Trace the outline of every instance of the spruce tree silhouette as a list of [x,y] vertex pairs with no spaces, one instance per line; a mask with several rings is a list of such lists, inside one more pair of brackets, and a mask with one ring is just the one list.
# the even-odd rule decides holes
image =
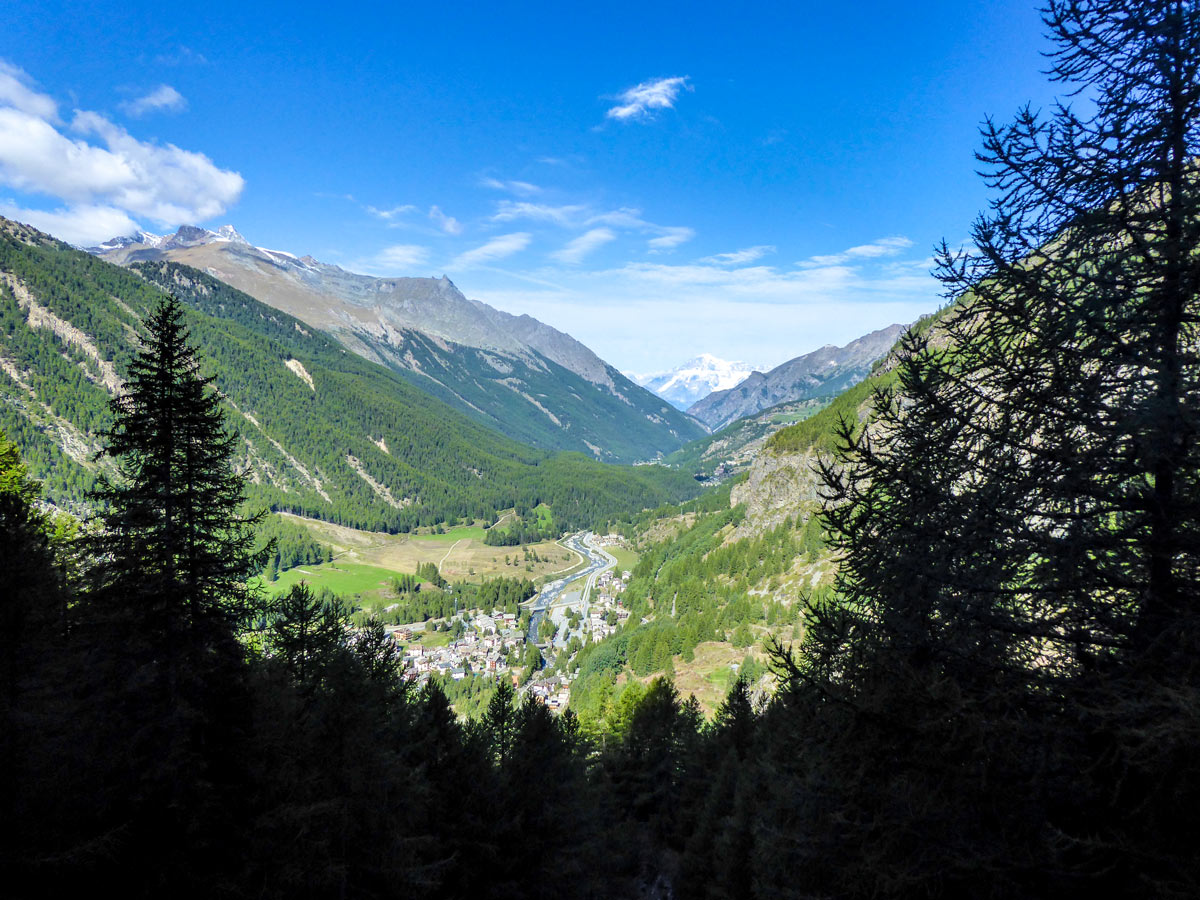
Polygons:
[[210,378],[201,375],[198,354],[190,344],[182,310],[175,298],[165,297],[147,319],[144,345],[131,364],[125,392],[111,402],[114,424],[100,437],[107,443],[104,453],[117,461],[121,479],[103,483],[96,496],[104,505],[101,550],[107,587],[141,605],[137,614],[155,621],[174,641],[209,628],[237,629],[255,609],[254,592],[245,584],[255,565],[253,526],[260,517],[243,517],[244,483],[232,467],[236,439],[224,429],[220,400]]
[[242,517],[243,482],[233,469],[234,439],[224,429],[219,397],[202,373],[178,301],[166,296],[146,318],[144,344],[131,363],[124,392],[112,401],[113,425],[102,436],[119,476],[103,481],[94,498],[101,504],[91,588],[75,610],[76,637],[90,649],[86,690],[93,695],[91,732],[106,754],[95,766],[110,796],[102,819],[120,825],[122,851],[111,855],[114,872],[132,864],[127,853],[155,857],[158,865],[136,869],[147,881],[137,889],[147,893],[185,891],[220,877],[221,868],[237,859],[231,822],[241,818],[248,711],[243,648],[236,635],[255,607],[255,591],[247,582],[259,558],[251,549],[257,516]]
[[805,739],[816,766],[805,775],[813,809],[824,809],[841,837],[814,839],[803,851],[830,863],[844,895],[947,892],[977,896],[1028,896],[1077,886],[1103,873],[1109,888],[1195,895],[1200,888],[1196,828],[1166,825],[1197,801],[1200,775],[1186,748],[1200,741],[1200,484],[1198,334],[1200,251],[1200,11],[1195,3],[1078,1],[1050,3],[1043,17],[1055,43],[1051,71],[1087,111],[1060,104],[1045,118],[1026,108],[1011,125],[986,124],[980,161],[997,199],[973,227],[971,252],[942,251],[939,273],[956,304],[935,330],[906,338],[893,385],[876,393],[871,426],[845,425],[841,460],[823,465],[825,521],[842,558],[837,604],[814,606],[800,657],[777,654],[793,691],[819,706]]

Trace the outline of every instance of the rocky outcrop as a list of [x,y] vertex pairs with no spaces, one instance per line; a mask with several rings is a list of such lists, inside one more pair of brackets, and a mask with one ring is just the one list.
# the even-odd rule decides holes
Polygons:
[[731,498],[731,505],[746,504],[746,517],[731,539],[738,539],[760,533],[776,526],[787,518],[794,518],[799,514],[812,512],[819,501],[818,480],[814,468],[816,457],[814,452],[792,453],[779,453],[764,451],[759,454],[750,468],[746,481],[733,487]]

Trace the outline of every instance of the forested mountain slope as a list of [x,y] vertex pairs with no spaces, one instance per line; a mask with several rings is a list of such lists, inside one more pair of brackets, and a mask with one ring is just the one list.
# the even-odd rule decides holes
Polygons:
[[[869,419],[874,391],[894,384],[899,344],[877,363],[868,378],[843,391],[802,420],[765,435],[762,416],[749,417],[704,441],[690,445],[693,450],[744,440],[743,449],[751,448],[748,470],[721,488],[682,505],[646,512],[618,526],[629,546],[641,556],[622,600],[631,613],[627,626],[600,643],[585,646],[567,668],[578,667],[570,702],[587,726],[602,732],[615,726],[627,688],[661,673],[674,676],[681,688],[706,691],[711,704],[713,680],[734,677],[734,666],[758,689],[767,689],[764,645],[773,638],[788,642],[801,638],[805,600],[828,597],[838,567],[823,534],[817,465],[838,447],[838,428],[844,420],[859,426]],[[926,336],[932,345],[946,346],[941,323],[958,306],[950,306],[913,324],[912,333]]]
[[187,322],[230,412],[229,421],[242,447],[239,465],[252,482],[252,500],[279,509],[369,529],[396,530],[467,516],[481,516],[516,504],[549,503],[565,529],[692,494],[698,489],[690,476],[653,467],[628,468],[599,464],[581,455],[530,449],[479,424],[387,369],[347,351],[338,342],[208,276],[181,268],[162,268],[139,275],[76,250],[26,226],[0,218],[0,427],[12,436],[50,496],[61,503],[78,502],[95,480],[95,434],[109,423],[108,400],[119,388],[145,311],[161,292],[147,277],[156,275],[192,309]]
[[550,449],[576,450],[606,461],[633,462],[668,453],[704,432],[700,424],[631,381],[574,338],[528,316],[515,316],[466,297],[448,278],[380,278],[352,273],[308,257],[253,246],[228,225],[216,233],[187,225],[171,236],[119,239],[91,250],[111,262],[133,265],[175,263],[194,267],[334,337],[355,353],[389,367],[413,383],[471,417],[519,441]]

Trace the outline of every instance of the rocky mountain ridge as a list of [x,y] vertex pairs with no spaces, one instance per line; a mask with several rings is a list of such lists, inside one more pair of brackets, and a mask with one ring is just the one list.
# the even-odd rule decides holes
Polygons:
[[715,431],[737,420],[782,403],[836,395],[867,376],[875,362],[888,353],[905,329],[904,325],[894,324],[865,335],[841,347],[828,345],[788,361],[766,373],[754,372],[734,388],[713,392],[689,408],[688,413]]
[[108,261],[133,267],[174,263],[192,267],[337,338],[350,351],[391,368],[411,382],[480,421],[514,438],[548,448],[577,450],[607,461],[632,462],[664,454],[703,434],[702,426],[628,379],[571,336],[526,315],[513,315],[467,297],[447,278],[383,278],[357,274],[307,256],[253,246],[230,225],[213,231],[186,225],[170,236],[141,234],[107,242],[90,251]]
[[127,269],[111,265],[24,225],[0,218],[0,429],[16,443],[33,476],[45,482],[45,497],[69,507],[86,498],[98,475],[98,437],[111,422],[110,398],[119,392],[145,316],[169,290],[186,308],[187,327],[226,409],[225,426],[237,444],[236,466],[246,478],[252,507],[285,511],[369,530],[397,530],[487,516],[510,505],[548,503],[564,528],[585,527],[597,518],[696,493],[698,488],[690,476],[657,466],[607,466],[576,454],[534,449],[482,425],[389,369],[350,353],[336,340],[202,272],[169,262]]

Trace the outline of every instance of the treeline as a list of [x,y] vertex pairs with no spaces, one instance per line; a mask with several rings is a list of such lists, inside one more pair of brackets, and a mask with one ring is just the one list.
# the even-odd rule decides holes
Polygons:
[[274,581],[279,573],[300,565],[316,565],[331,561],[333,556],[332,548],[315,540],[307,528],[276,514],[264,518],[258,527],[258,539],[269,546],[260,570],[268,581]]
[[[534,595],[537,590],[531,580],[500,577],[487,579],[480,583],[458,582],[449,586],[437,572],[435,563],[427,563],[419,567],[416,574],[404,573],[393,578],[393,587],[399,596],[395,608],[389,607],[389,618],[399,624],[423,622],[433,619],[449,618],[464,610],[478,608],[490,613],[495,608],[507,613],[518,614],[520,603]],[[431,585],[433,590],[417,590],[422,583]]]
[[[694,709],[680,705],[668,685],[655,686],[632,714],[625,732],[602,749],[585,740],[572,713],[557,717],[531,698],[517,703],[510,682],[475,678],[418,687],[403,674],[396,646],[377,622],[351,628],[351,608],[337,598],[299,585],[266,607],[226,575],[223,560],[246,570],[255,559],[242,540],[251,524],[231,518],[237,491],[217,495],[226,518],[193,535],[221,554],[177,573],[160,566],[162,547],[130,539],[148,526],[123,514],[176,487],[152,481],[152,468],[125,461],[142,476],[110,496],[108,530],[96,540],[56,526],[35,507],[36,493],[11,442],[0,438],[0,651],[0,867],[7,897],[24,898],[112,890],[125,896],[390,897],[635,896],[662,873],[660,832],[680,813],[684,772],[699,786],[707,782],[699,756],[688,770],[685,756],[722,739],[724,725],[702,733]],[[453,713],[447,693],[480,715],[466,724]],[[525,591],[493,583],[482,591],[496,599]],[[192,504],[199,499],[181,488],[177,499]]]
[[503,527],[494,527],[486,531],[484,537],[484,543],[490,546],[515,546],[535,543],[553,539],[558,536],[552,526],[546,527],[537,522],[531,523],[521,520],[514,524]]

